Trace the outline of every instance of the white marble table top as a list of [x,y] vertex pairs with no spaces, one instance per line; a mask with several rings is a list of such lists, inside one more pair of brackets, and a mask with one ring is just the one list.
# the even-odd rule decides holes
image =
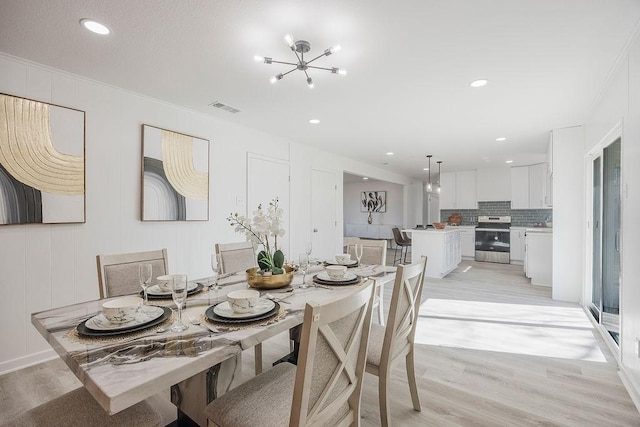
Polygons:
[[[226,294],[234,290],[248,288],[247,282],[233,283],[222,287],[219,291],[211,290],[198,293],[188,298],[183,314],[183,322],[190,327],[181,333],[167,332],[158,334],[152,331],[139,337],[106,342],[98,340],[79,342],[64,336],[83,321],[99,313],[102,300],[91,301],[32,314],[31,319],[33,324],[106,411],[111,414],[116,413],[205,370],[261,342],[302,323],[305,304],[310,301],[323,302],[343,297],[354,291],[359,285],[326,288],[312,287],[305,289],[298,288],[303,276],[296,274],[293,285],[293,294],[277,293],[278,289],[271,292],[274,297],[288,296],[281,305],[287,312],[286,316],[277,322],[266,326],[257,326],[231,331],[221,330],[215,334],[200,326],[189,323],[189,318],[199,318],[208,307],[225,298]],[[362,275],[370,276],[381,283],[391,282],[395,275],[395,267],[378,267],[374,270],[368,266],[361,270]],[[307,274],[307,282],[311,283],[313,271]],[[158,304],[168,305],[170,301],[162,300]]]

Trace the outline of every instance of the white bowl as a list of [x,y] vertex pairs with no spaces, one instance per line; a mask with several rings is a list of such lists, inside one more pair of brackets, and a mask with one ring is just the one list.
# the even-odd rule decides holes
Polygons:
[[326,266],[325,269],[328,275],[331,279],[338,280],[343,279],[347,271],[347,267],[345,266]]
[[248,313],[253,311],[258,301],[260,294],[260,292],[253,290],[239,290],[231,292],[227,295],[228,302],[233,311],[237,313]]
[[336,262],[340,264],[345,264],[349,263],[351,259],[351,255],[347,253],[348,254],[339,254],[335,255]]
[[172,287],[173,275],[161,275],[163,276],[158,276],[156,279],[158,287],[164,292],[168,292],[172,291]]
[[134,320],[139,309],[143,303],[143,299],[136,296],[126,296],[124,297],[118,298],[107,301],[102,304],[102,313],[112,324],[117,324],[129,322]]

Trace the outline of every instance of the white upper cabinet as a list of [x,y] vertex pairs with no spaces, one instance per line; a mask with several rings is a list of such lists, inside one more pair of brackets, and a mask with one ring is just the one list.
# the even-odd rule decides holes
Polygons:
[[487,169],[479,169],[476,171],[477,183],[477,201],[507,201],[511,200],[511,175],[510,168],[489,168]]
[[449,173],[441,173],[440,179],[441,191],[439,198],[439,209],[455,209],[456,197],[456,174],[453,172]]
[[528,166],[516,167],[511,167],[511,209],[545,209],[550,207],[549,186],[546,163],[542,163]]
[[511,188],[511,209],[529,209],[529,166],[524,166],[522,167],[511,167],[511,180],[510,184]]
[[439,204],[440,209],[477,209],[477,198],[476,175],[476,171],[470,171],[442,173],[440,178],[441,192],[439,196]]
[[546,208],[545,200],[547,179],[547,167],[545,163],[542,163],[529,166],[529,209],[539,209]]

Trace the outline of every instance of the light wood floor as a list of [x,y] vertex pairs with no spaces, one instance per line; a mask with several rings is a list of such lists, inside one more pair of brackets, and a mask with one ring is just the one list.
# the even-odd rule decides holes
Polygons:
[[[522,267],[464,261],[458,269],[444,279],[427,279],[416,337],[417,373],[422,412],[413,412],[403,364],[397,367],[392,375],[391,410],[395,426],[599,426],[603,425],[640,426],[640,416],[618,376],[615,360],[578,305],[556,302],[550,299],[550,288],[531,286],[522,274]],[[0,420],[6,419],[80,385],[59,359],[0,376]],[[362,426],[379,426],[377,378],[366,374],[362,403]],[[287,335],[283,334],[263,344],[265,366],[288,351]],[[175,417],[166,393],[150,399],[153,405],[163,410],[167,424]],[[253,375],[253,351],[243,353],[243,376],[246,380]],[[389,302],[391,291],[390,287],[384,291]]]

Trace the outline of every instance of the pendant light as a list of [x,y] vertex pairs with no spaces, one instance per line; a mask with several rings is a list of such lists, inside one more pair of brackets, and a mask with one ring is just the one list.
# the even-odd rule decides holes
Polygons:
[[441,179],[441,165],[442,161],[437,161],[438,165],[438,175],[437,188],[437,192],[440,193],[441,191],[441,187],[440,183]]
[[428,167],[429,174],[428,175],[428,181],[426,189],[427,192],[431,192],[432,191],[431,174],[431,170],[430,163],[432,155],[427,155],[428,161],[429,162]]

